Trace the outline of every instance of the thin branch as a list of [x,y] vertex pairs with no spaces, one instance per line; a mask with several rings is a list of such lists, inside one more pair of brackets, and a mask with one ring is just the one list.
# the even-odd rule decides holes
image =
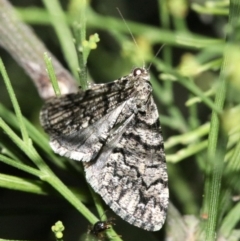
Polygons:
[[59,84],[60,89],[62,94],[65,94],[75,92],[78,90],[77,84],[71,75],[47,49],[34,33],[31,28],[22,22],[17,16],[11,4],[6,0],[0,0],[0,45],[10,53],[11,55],[26,72],[30,76],[37,88],[40,96],[44,99],[48,98],[55,95],[54,91],[48,77],[44,60],[44,54],[46,51],[51,58]]

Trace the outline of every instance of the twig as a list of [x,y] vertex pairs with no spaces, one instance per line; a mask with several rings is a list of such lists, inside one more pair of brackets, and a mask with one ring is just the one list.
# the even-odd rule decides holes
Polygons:
[[78,90],[77,84],[71,75],[47,49],[34,33],[31,28],[22,22],[17,16],[13,8],[10,3],[6,0],[0,0],[0,45],[10,53],[11,55],[26,72],[31,78],[36,86],[40,96],[44,99],[48,98],[55,95],[50,81],[47,73],[45,64],[44,59],[44,54],[46,51],[51,58],[61,92],[63,94],[75,92]]

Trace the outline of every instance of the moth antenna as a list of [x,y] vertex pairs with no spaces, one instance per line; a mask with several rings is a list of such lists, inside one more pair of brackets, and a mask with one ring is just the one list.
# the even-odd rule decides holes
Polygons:
[[[155,55],[154,58],[156,58],[159,54],[165,45],[166,47],[166,44],[163,44],[158,50]],[[150,66],[146,69],[149,71],[153,63],[152,61],[149,65]]]
[[123,21],[129,32],[134,43],[139,51],[139,52],[141,55],[141,56],[143,63],[143,68],[145,65],[144,59],[141,53],[141,51],[138,44],[137,43],[137,42],[133,34],[132,33],[131,29],[130,28],[126,22],[119,8],[116,8]]

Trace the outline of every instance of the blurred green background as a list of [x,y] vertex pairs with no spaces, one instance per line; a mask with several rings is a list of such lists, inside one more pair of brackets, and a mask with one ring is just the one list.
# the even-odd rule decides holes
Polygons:
[[[128,74],[135,66],[142,66],[144,61],[146,66],[151,65],[152,82],[154,89],[154,97],[159,108],[160,118],[164,138],[166,142],[166,156],[168,164],[170,196],[170,200],[182,215],[192,215],[200,222],[204,223],[208,217],[209,199],[203,199],[203,194],[207,192],[208,188],[215,187],[211,181],[213,169],[208,163],[207,150],[208,146],[209,122],[212,116],[212,106],[219,82],[219,74],[222,62],[224,41],[227,29],[229,3],[224,1],[217,1],[211,5],[207,5],[208,1],[198,1],[170,0],[166,1],[148,0],[129,1],[125,0],[95,0],[89,2],[89,11],[86,16],[87,22],[87,36],[95,33],[99,34],[100,40],[96,50],[92,50],[88,60],[88,80],[97,83],[109,82]],[[58,220],[63,221],[65,228],[64,240],[80,240],[82,235],[87,231],[89,223],[65,200],[47,185],[41,183],[42,187],[50,190],[51,195],[38,195],[5,188],[0,188],[0,238],[10,239],[39,240],[55,240],[50,228]],[[4,63],[12,83],[18,101],[23,114],[28,120],[41,130],[39,123],[39,112],[43,102],[31,80],[6,51],[0,48],[0,55]],[[65,57],[58,38],[48,18],[43,17],[49,15],[42,1],[15,1],[11,1],[18,13],[24,21],[31,25],[37,35],[64,66],[69,69],[68,62]],[[228,87],[225,110],[221,118],[221,130],[228,135],[228,145],[224,144],[223,153],[220,157],[231,161],[239,139],[239,81],[232,81]],[[217,211],[217,230],[222,230],[224,219],[236,204],[231,198],[238,195],[239,189],[238,173],[226,168],[220,196],[216,196],[219,200]],[[174,217],[170,217],[168,222],[159,232],[151,233],[138,229],[128,224],[109,211],[107,217],[116,216],[116,232],[121,235],[123,240],[162,240],[167,237],[171,237],[172,229],[168,227]],[[39,150],[48,164],[66,185],[83,190],[87,200],[86,204],[95,214],[96,212],[83,176],[76,172],[73,167],[67,164],[67,169],[59,168],[49,161],[47,156],[43,151]],[[61,1],[62,7],[66,12],[69,23],[78,18],[78,5],[81,1]],[[0,173],[21,177],[27,180],[32,180],[32,176],[0,162]],[[16,154],[20,159],[30,163],[27,156],[19,150],[14,150],[15,146],[4,133],[0,131],[1,142]],[[4,82],[0,80],[0,103],[10,110],[13,110]],[[138,44],[137,47],[116,8],[119,8],[134,36]],[[195,233],[197,229],[188,230],[189,226],[185,223],[186,227],[185,233]],[[238,218],[232,226],[228,234],[237,227]],[[207,97],[207,101],[202,99],[202,93]],[[235,58],[232,63],[237,63],[239,57]],[[210,184],[207,188],[206,179]],[[227,241],[226,232],[223,236]],[[222,172],[219,172],[221,182]]]

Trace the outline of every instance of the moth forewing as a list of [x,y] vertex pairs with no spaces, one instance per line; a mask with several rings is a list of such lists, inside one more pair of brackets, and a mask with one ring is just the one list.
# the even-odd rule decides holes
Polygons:
[[146,230],[153,231],[159,230],[165,221],[168,204],[168,181],[162,134],[161,133],[158,110],[153,99],[149,73],[145,68],[135,68],[129,75],[107,84],[94,85],[87,91],[52,99],[47,102],[41,113],[41,122],[45,130],[49,133],[53,150],[57,153],[75,160],[83,161],[87,180],[96,192],[100,194],[113,211],[131,224]]

